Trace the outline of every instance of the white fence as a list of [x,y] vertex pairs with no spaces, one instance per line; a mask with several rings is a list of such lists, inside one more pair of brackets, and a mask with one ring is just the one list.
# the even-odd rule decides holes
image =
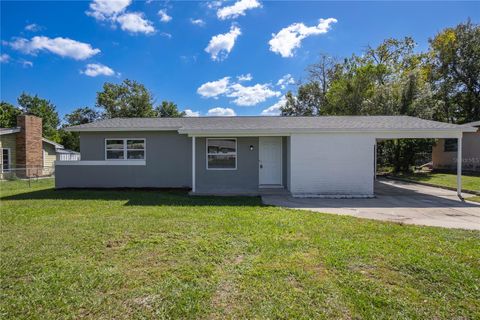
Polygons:
[[80,154],[78,153],[58,153],[57,156],[57,161],[77,161],[81,160]]

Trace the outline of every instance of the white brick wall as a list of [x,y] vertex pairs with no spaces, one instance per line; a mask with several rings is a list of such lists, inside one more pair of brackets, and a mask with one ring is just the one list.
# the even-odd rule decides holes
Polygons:
[[358,134],[341,133],[337,134],[295,134],[291,136],[291,152],[290,191],[295,196],[323,195],[338,196],[372,196],[374,192],[374,146],[375,140],[373,136]]

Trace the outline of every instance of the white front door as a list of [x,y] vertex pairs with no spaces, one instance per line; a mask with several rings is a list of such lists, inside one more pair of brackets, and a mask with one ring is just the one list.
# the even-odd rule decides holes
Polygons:
[[282,185],[282,137],[259,137],[259,185]]

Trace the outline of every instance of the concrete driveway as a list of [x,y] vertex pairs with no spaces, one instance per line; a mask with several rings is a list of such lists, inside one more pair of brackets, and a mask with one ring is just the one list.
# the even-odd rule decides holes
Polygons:
[[394,221],[408,224],[480,230],[480,204],[466,201],[460,201],[454,191],[391,180],[381,179],[375,185],[376,198],[366,199],[333,199],[311,198],[294,198],[289,196],[275,195],[266,195],[261,198],[265,204],[312,211],[344,215],[387,221]]

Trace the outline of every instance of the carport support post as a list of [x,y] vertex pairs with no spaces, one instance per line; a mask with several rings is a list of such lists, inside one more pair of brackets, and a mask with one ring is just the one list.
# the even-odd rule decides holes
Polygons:
[[457,140],[457,194],[460,199],[462,199],[461,190],[462,192],[462,135],[460,135],[460,136]]
[[194,136],[192,136],[192,193],[195,193],[196,189],[196,171],[195,173],[196,165],[196,154],[195,150],[196,146],[196,137]]

